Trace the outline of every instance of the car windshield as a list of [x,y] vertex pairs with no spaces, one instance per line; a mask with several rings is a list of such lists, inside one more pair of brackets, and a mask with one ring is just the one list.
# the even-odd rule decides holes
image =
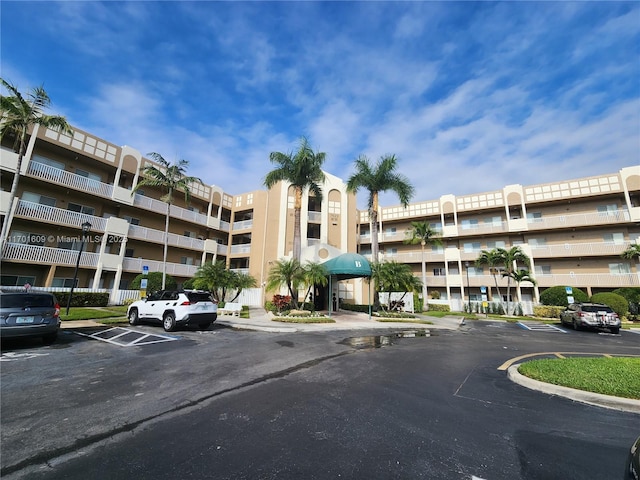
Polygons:
[[26,294],[3,294],[0,298],[0,306],[3,308],[13,308],[36,307],[53,307],[54,305],[53,297],[50,295]]
[[202,292],[189,292],[187,295],[191,303],[206,302],[211,302],[212,300],[210,294]]
[[584,305],[582,308],[583,311],[588,312],[601,312],[603,311],[609,313],[613,313],[612,309],[607,306],[601,305],[603,306],[595,305]]

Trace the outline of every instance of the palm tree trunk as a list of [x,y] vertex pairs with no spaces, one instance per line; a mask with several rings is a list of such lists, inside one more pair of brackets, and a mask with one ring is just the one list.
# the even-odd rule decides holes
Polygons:
[[302,189],[296,186],[295,191],[294,218],[294,227],[293,250],[293,258],[298,261],[300,261],[301,253],[301,217]]
[[162,290],[164,290],[166,285],[166,269],[168,246],[168,231],[169,227],[170,207],[170,203],[167,203],[167,209],[165,223],[164,243],[163,260],[163,267],[162,286]]
[[374,191],[373,195],[372,207],[370,212],[371,226],[372,250],[372,262],[379,262],[378,253],[378,195]]
[[0,236],[0,259],[3,258],[4,248],[9,232],[9,222],[12,212],[13,204],[15,199],[21,172],[21,167],[26,149],[25,138],[26,140],[26,127],[21,131],[19,152],[16,171],[13,178],[9,198],[7,204],[7,212],[4,219]]
[[497,274],[494,269],[494,271],[493,275],[496,287],[497,292],[499,299],[500,304],[504,306],[501,295],[500,290],[498,285]]

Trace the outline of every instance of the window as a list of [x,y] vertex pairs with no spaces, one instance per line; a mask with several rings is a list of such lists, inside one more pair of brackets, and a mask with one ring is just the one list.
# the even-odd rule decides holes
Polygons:
[[597,206],[597,210],[598,214],[602,216],[615,214],[617,211],[617,205],[615,204],[610,204],[606,205],[601,205]]
[[610,274],[613,275],[622,275],[631,273],[631,269],[629,264],[625,263],[610,263],[609,266]]
[[474,229],[478,227],[478,220],[476,219],[466,219],[461,221],[461,226],[463,230]]
[[439,232],[442,232],[442,223],[440,222],[434,222],[429,224],[431,228]]
[[85,214],[90,215],[94,215],[96,210],[92,207],[73,203],[69,202],[67,209],[68,210]]
[[102,180],[101,176],[93,173],[88,172],[84,170],[76,168],[76,174],[83,177],[99,182]]
[[56,287],[71,288],[73,285],[73,278],[69,278],[55,277],[52,282],[52,287]]
[[477,252],[481,251],[481,246],[480,242],[465,242],[463,245],[464,252]]
[[132,258],[134,257],[134,249],[128,248],[125,251],[125,257]]
[[603,235],[604,242],[608,244],[620,245],[624,244],[624,234],[622,233],[609,233]]
[[529,245],[533,248],[545,246],[547,244],[546,239],[547,238],[541,237],[539,238],[530,238],[528,241]]
[[535,275],[538,276],[551,275],[551,266],[549,265],[536,265],[535,268]]
[[396,227],[387,227],[384,232],[385,234],[390,235],[395,235],[397,232]]
[[64,170],[65,168],[65,164],[61,162],[50,159],[37,154],[32,155],[32,161],[33,161],[52,167],[57,169]]
[[390,255],[396,255],[398,252],[397,248],[386,248],[385,250],[385,254]]
[[442,254],[444,253],[444,247],[441,245],[431,245],[431,249],[433,253]]
[[6,275],[2,275],[0,279],[1,286],[23,286],[26,284],[34,285],[36,281],[36,276],[28,276]]
[[494,216],[490,217],[486,217],[483,222],[488,225],[497,226],[501,226],[502,222],[502,218],[499,216]]
[[56,199],[51,197],[47,197],[42,195],[29,192],[24,192],[21,198],[24,201],[35,203],[43,205],[55,207],[56,203]]
[[188,206],[187,208],[188,210],[196,213],[200,213],[200,209],[197,207],[192,206]]
[[487,248],[490,250],[500,248],[506,248],[506,242],[504,241],[488,241],[487,244]]
[[181,257],[180,263],[184,265],[192,265],[194,264],[194,260],[192,257],[188,257],[182,256],[184,257]]
[[187,237],[192,238],[196,238],[196,233],[194,232],[188,231],[184,231],[184,236]]
[[133,225],[139,225],[139,219],[124,215],[123,218],[124,219],[130,224]]
[[481,267],[469,266],[468,269],[469,276],[482,276],[483,274],[483,268]]
[[9,242],[12,243],[24,244],[40,246],[44,246],[46,242],[47,236],[46,234],[37,234],[29,232],[19,231],[12,231],[9,237]]
[[542,220],[542,213],[540,212],[528,212],[527,215],[527,219],[528,223],[539,222],[543,221]]
[[445,268],[433,268],[433,275],[436,276],[446,276]]

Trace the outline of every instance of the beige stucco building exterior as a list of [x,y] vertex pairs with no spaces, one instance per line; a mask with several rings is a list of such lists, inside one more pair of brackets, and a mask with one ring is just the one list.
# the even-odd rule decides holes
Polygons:
[[[442,301],[481,300],[481,287],[488,287],[491,296],[494,279],[488,272],[472,266],[481,250],[518,245],[530,256],[537,287],[525,282],[512,292],[522,301],[535,300],[542,289],[556,285],[572,285],[592,293],[627,286],[640,286],[640,268],[637,262],[622,259],[619,254],[632,243],[640,242],[640,164],[604,175],[530,186],[510,185],[500,190],[464,196],[445,195],[435,200],[417,201],[404,208],[398,206],[382,207],[378,218],[381,258],[410,264],[416,275],[421,276],[422,256],[420,246],[403,243],[411,221],[427,221],[442,231],[443,248],[428,248],[426,254],[428,292],[438,291]],[[89,222],[92,228],[80,259],[77,288],[126,290],[132,279],[146,268],[161,272],[166,204],[159,200],[163,193],[146,187],[134,193],[142,168],[151,161],[132,147],[115,145],[78,129],[70,136],[43,128],[34,129],[22,165],[17,197],[11,212],[7,211],[9,193],[18,160],[9,138],[3,139],[1,154],[0,215],[11,224],[2,257],[2,285],[13,286],[70,287],[73,280],[82,223]],[[184,196],[176,195],[171,210],[167,273],[183,283],[205,262],[222,259],[231,268],[251,274],[261,286],[255,294],[259,305],[269,293],[262,290],[272,261],[291,255],[293,240],[293,190],[283,182],[272,189],[231,195],[215,185],[192,184],[190,204],[184,203]],[[321,202],[305,194],[302,209],[302,261],[322,262],[343,253],[356,252],[371,256],[369,212],[357,210],[355,195],[347,193],[345,181],[327,173]],[[336,285],[338,296],[353,303],[367,303],[367,284],[356,279]]]

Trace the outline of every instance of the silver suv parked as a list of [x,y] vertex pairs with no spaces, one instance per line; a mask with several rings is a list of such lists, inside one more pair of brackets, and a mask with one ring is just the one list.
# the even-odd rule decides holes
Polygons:
[[604,304],[584,303],[573,303],[568,306],[566,310],[561,313],[560,317],[562,325],[567,324],[571,326],[576,330],[584,328],[608,328],[610,332],[615,334],[619,333],[621,322],[619,317],[611,308]]
[[60,309],[57,299],[52,293],[40,292],[0,292],[0,338],[27,337],[42,337],[44,344],[50,344],[56,340],[61,323],[59,315]]
[[173,331],[179,326],[196,325],[203,330],[207,330],[217,318],[217,305],[212,299],[210,294],[205,291],[192,290],[178,291],[165,290],[156,292],[145,299],[134,302],[129,307],[127,312],[129,323],[135,325],[142,321],[162,322],[165,331]]

